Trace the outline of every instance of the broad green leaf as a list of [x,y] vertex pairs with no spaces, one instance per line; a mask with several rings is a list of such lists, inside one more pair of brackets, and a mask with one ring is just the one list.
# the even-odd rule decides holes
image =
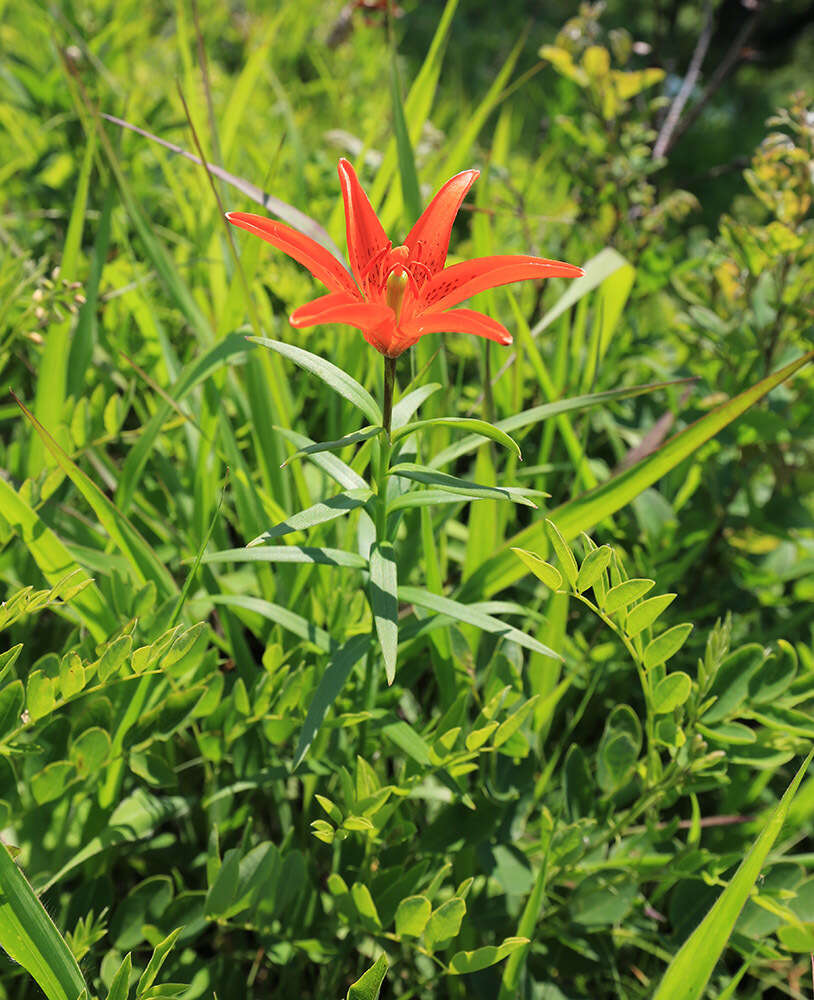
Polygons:
[[535,554],[519,548],[515,548],[511,550],[520,558],[530,571],[536,575],[550,590],[556,591],[562,586],[562,577],[559,571],[552,565]]
[[624,609],[650,591],[654,585],[653,580],[635,578],[618,584],[610,588],[606,595],[602,605],[603,610],[609,615],[613,614],[620,609]]
[[463,899],[459,897],[452,897],[432,912],[424,932],[424,941],[431,950],[445,947],[449,941],[458,936],[463,918],[466,912],[466,905]]
[[735,714],[737,710],[749,696],[751,679],[762,666],[766,658],[766,652],[763,646],[756,643],[750,643],[729,653],[718,669],[709,693],[716,700],[702,717],[705,724],[713,724]]
[[650,669],[655,666],[665,662],[669,659],[682,647],[692,630],[692,624],[683,624],[674,626],[652,640],[644,650],[644,664],[646,669]]
[[401,586],[398,591],[400,600],[435,612],[477,627],[489,633],[502,635],[506,639],[533,651],[555,659],[562,659],[559,655],[536,639],[476,608],[462,604],[451,599],[410,586]]
[[665,594],[647,599],[635,606],[628,612],[624,627],[627,634],[633,638],[655,621],[672,602],[677,594]]
[[202,562],[207,564],[233,562],[304,563],[353,568],[367,568],[367,561],[356,553],[330,548],[287,545],[275,546],[258,546],[224,550],[204,555]]
[[638,758],[639,749],[631,735],[625,731],[616,731],[600,744],[597,760],[597,780],[601,788],[606,792],[616,791],[630,776]]
[[386,958],[382,954],[371,968],[366,971],[358,980],[349,987],[346,996],[346,1000],[378,1000],[380,989],[387,971],[388,965]]
[[429,919],[432,909],[430,900],[425,896],[417,895],[407,897],[400,902],[395,917],[395,926],[396,934],[400,937],[420,937]]
[[[766,395],[814,359],[814,351],[810,351],[716,408],[667,441],[656,451],[593,490],[566,502],[550,514],[566,540],[575,539],[581,531],[591,530],[596,524],[625,506],[638,495],[695,452],[705,443]],[[524,570],[517,563],[511,551],[511,547],[520,547],[546,555],[546,533],[543,524],[536,522],[507,540],[504,547],[465,583],[461,593],[489,596],[511,585],[523,575]]]
[[56,761],[49,764],[41,771],[33,776],[31,780],[31,792],[36,802],[41,805],[59,798],[69,783],[69,778],[74,776],[74,765],[67,761]]
[[233,903],[237,890],[240,860],[240,852],[237,848],[226,852],[221,865],[214,880],[207,893],[204,905],[204,912],[207,917],[214,919],[225,916]]
[[455,954],[451,960],[447,970],[449,974],[458,975],[476,972],[496,964],[529,943],[529,939],[524,937],[513,937],[505,939],[499,946],[485,946],[472,951],[461,951]]
[[811,750],[777,806],[769,817],[748,855],[744,859],[731,881],[700,924],[684,943],[669,965],[652,1000],[700,1000],[714,968],[725,948],[740,913],[760,875],[770,851],[782,828],[792,801],[814,754]]
[[580,594],[597,583],[608,566],[612,556],[612,549],[606,544],[590,551],[580,566],[575,587]]
[[449,426],[457,429],[468,430],[475,434],[492,440],[513,451],[519,459],[523,458],[518,444],[507,434],[496,426],[479,419],[451,417],[440,417],[410,423],[394,431],[392,435],[392,440],[394,444],[415,433],[438,426]]
[[442,388],[441,383],[428,383],[417,388],[408,393],[395,404],[392,411],[391,430],[396,431],[405,425],[425,400]]
[[372,490],[364,489],[346,490],[330,498],[318,502],[305,510],[296,513],[249,542],[247,546],[257,546],[295,531],[305,530],[313,526],[331,521],[363,506],[372,495]]
[[655,714],[667,714],[686,702],[692,690],[691,678],[685,672],[677,671],[669,674],[660,681],[653,692],[653,710]]
[[697,728],[703,735],[719,744],[737,746],[747,746],[755,743],[757,739],[756,731],[749,726],[733,721],[718,723],[711,727],[701,723],[697,723]]
[[549,519],[545,519],[545,529],[566,578],[572,587],[576,587],[578,576],[578,567],[572,552],[555,523]]
[[77,963],[66,943],[25,877],[11,858],[5,845],[0,845],[0,944],[10,957],[27,971],[49,1000],[77,1000],[78,995],[87,988]]
[[366,441],[383,433],[384,427],[367,427],[332,441],[315,443],[302,448],[289,457],[281,464],[283,468],[291,462],[298,459],[327,451],[335,451],[340,450],[350,445]]
[[365,635],[356,635],[333,653],[331,660],[321,676],[319,684],[309,706],[298,741],[292,765],[292,772],[301,764],[307,753],[328,712],[344,686],[353,668],[369,648],[370,638]]
[[363,921],[371,925],[377,929],[381,929],[381,922],[374,901],[368,888],[364,883],[356,882],[351,887],[351,896],[357,912]]
[[382,425],[382,414],[379,406],[367,390],[343,370],[322,358],[298,347],[267,338],[247,337],[249,341],[271,349],[293,361],[299,366],[320,378],[324,383],[363,412],[374,426]]
[[511,487],[490,487],[467,481],[454,476],[411,463],[398,463],[390,468],[388,474],[405,478],[431,486],[453,494],[469,497],[510,501],[534,508],[537,506],[527,497],[537,491]]
[[392,684],[395,676],[398,644],[398,616],[397,573],[395,556],[392,546],[389,542],[377,542],[371,550],[369,563],[370,569],[370,577],[369,584],[374,621],[381,648],[388,685]]

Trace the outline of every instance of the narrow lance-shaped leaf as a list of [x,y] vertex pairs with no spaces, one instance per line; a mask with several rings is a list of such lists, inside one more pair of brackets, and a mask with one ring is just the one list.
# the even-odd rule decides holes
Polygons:
[[370,555],[370,579],[369,584],[375,625],[382,652],[388,684],[392,684],[395,676],[398,644],[398,618],[397,573],[395,557],[391,544],[379,541],[372,549]]
[[423,430],[441,426],[448,426],[456,429],[467,430],[478,435],[492,440],[515,452],[518,458],[522,459],[522,455],[518,444],[506,433],[496,426],[479,419],[451,417],[438,417],[407,424],[393,432],[392,439],[394,444],[412,434]]
[[501,634],[507,639],[535,652],[556,659],[562,659],[559,655],[536,639],[477,608],[465,605],[454,600],[413,587],[404,586],[399,588],[399,596],[402,601],[416,605],[482,629],[493,634]]
[[373,494],[369,489],[343,491],[335,496],[321,501],[304,510],[292,515],[286,520],[276,525],[248,543],[249,546],[257,546],[295,531],[300,531],[333,520],[361,507]]
[[332,548],[287,545],[273,546],[258,545],[253,547],[230,549],[205,554],[202,563],[242,563],[246,562],[289,563],[304,563],[362,569],[367,567],[366,559],[356,553]]
[[343,370],[322,358],[295,346],[267,338],[247,337],[249,341],[271,349],[290,359],[305,370],[315,375],[336,392],[345,398],[364,413],[373,425],[379,426],[382,422],[382,414],[379,406],[367,390]]
[[327,451],[336,451],[353,444],[366,441],[383,433],[383,427],[367,427],[332,441],[324,442],[319,442],[303,447],[284,461],[281,467],[285,467],[291,462],[298,459]]
[[537,495],[538,491],[512,487],[492,487],[472,482],[411,463],[398,463],[390,468],[389,474],[413,480],[455,494],[471,497],[480,497],[488,499],[506,500],[534,508],[537,506],[529,499],[529,495]]

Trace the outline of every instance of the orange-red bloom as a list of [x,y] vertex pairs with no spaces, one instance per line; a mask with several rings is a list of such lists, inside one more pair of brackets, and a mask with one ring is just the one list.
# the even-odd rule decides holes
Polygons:
[[296,309],[289,318],[292,325],[301,328],[326,323],[345,323],[359,328],[369,343],[386,356],[396,358],[427,332],[469,332],[508,346],[513,340],[507,328],[484,314],[465,308],[450,308],[480,291],[515,281],[555,276],[576,277],[584,274],[578,266],[536,257],[516,255],[477,258],[444,268],[454,219],[479,170],[466,170],[453,177],[439,191],[413,227],[402,246],[392,247],[349,161],[340,158],[338,168],[345,207],[348,254],[352,276],[327,249],[295,229],[265,217],[239,212],[226,213],[231,223],[257,235],[301,263],[328,288],[330,292]]

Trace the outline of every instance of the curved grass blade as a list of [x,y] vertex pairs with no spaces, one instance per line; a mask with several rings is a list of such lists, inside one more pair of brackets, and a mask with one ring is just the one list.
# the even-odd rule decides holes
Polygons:
[[331,548],[283,545],[279,546],[259,546],[252,548],[238,548],[218,551],[204,555],[202,562],[210,564],[215,563],[243,563],[247,562],[290,563],[308,563],[331,566],[363,569],[367,568],[367,562],[363,557],[355,553]]
[[652,1000],[700,1000],[718,959],[724,950],[740,913],[761,873],[762,868],[771,849],[782,828],[792,801],[814,754],[812,749],[798,771],[752,847],[729,884],[699,925],[682,946],[671,962]]
[[[289,225],[312,238],[322,245],[342,262],[342,255],[322,226],[309,216],[298,209],[265,192],[254,184],[230,173],[218,165],[207,161],[207,167],[210,173],[226,183],[232,186]],[[160,138],[130,122],[102,112],[101,116],[110,122],[150,140],[202,167],[202,160],[179,145]]]
[[329,710],[344,686],[353,668],[369,648],[370,640],[369,635],[358,635],[353,637],[336,651],[322,676],[309,708],[300,734],[291,769],[293,771],[302,763]]
[[268,338],[254,337],[247,337],[248,341],[264,346],[283,355],[305,370],[317,376],[328,386],[363,412],[374,426],[382,424],[382,414],[379,406],[367,390],[343,370],[322,358],[300,348]]
[[[666,442],[661,448],[593,490],[563,504],[549,513],[567,542],[576,537],[582,531],[589,531],[602,519],[616,512],[675,467],[776,387],[814,359],[814,351],[810,351],[738,395],[717,407]],[[524,574],[525,570],[514,557],[511,548],[516,547],[530,549],[544,558],[548,545],[543,522],[537,522],[506,541],[504,548],[481,567],[466,583],[462,593],[491,595],[513,584]]]
[[295,531],[303,530],[335,519],[363,506],[372,495],[372,490],[366,489],[350,490],[342,492],[333,497],[320,501],[308,508],[293,515],[248,543],[250,547],[257,546]]
[[531,636],[476,608],[442,596],[410,586],[401,586],[398,591],[399,600],[412,604],[479,628],[487,632],[500,635],[530,650],[561,661],[561,656]]
[[[497,422],[494,427],[504,432],[509,433],[559,415],[591,408],[604,402],[626,399],[683,383],[690,380],[683,379],[674,381],[640,385],[610,390],[558,400],[531,408]],[[465,454],[475,451],[482,443],[480,437],[471,434],[440,452],[430,460],[431,467],[438,468],[448,464]]]
[[518,459],[522,460],[522,454],[517,442],[499,427],[476,418],[438,417],[414,422],[399,428],[392,433],[392,440],[394,444],[417,432],[439,426],[447,426],[463,430],[468,430],[475,434],[492,440],[515,452]]
[[88,503],[111,538],[127,559],[134,576],[142,583],[152,580],[156,585],[160,594],[167,596],[177,593],[178,588],[168,570],[145,540],[127,519],[98,487],[63,450],[51,435],[17,397],[11,393],[17,404],[34,427],[62,470],[71,480]]
[[76,960],[31,886],[10,856],[7,848],[0,843],[0,944],[13,959],[29,972],[49,1000],[75,1000],[87,988]]

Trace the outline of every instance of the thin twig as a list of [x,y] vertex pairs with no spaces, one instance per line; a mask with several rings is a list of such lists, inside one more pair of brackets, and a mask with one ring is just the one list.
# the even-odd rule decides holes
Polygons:
[[759,8],[752,15],[741,27],[725,56],[715,71],[701,97],[688,114],[677,126],[667,147],[664,151],[666,156],[684,134],[695,122],[703,110],[720,87],[739,59],[744,45],[756,27],[760,16]]
[[652,157],[658,159],[664,155],[670,146],[671,137],[678,124],[685,105],[694,87],[701,70],[713,32],[715,10],[712,2],[708,2],[707,6],[705,22],[694,51],[686,75],[679,91],[670,107],[653,148]]

